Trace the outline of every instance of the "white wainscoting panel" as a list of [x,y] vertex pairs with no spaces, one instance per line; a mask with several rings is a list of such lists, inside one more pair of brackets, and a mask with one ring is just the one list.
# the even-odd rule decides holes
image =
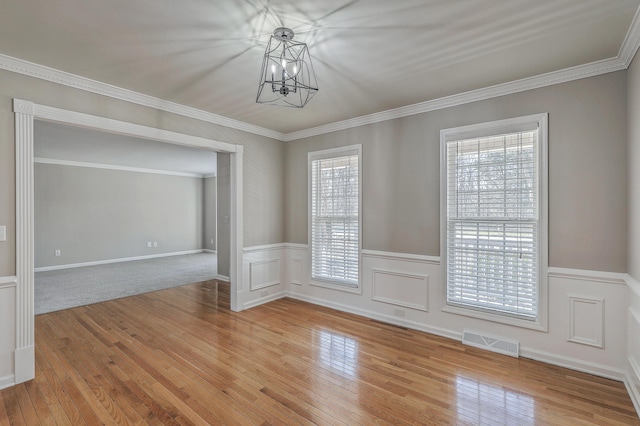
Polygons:
[[308,257],[307,245],[287,243],[285,245],[285,272],[286,270],[285,278],[287,286],[305,286],[308,280],[307,262]]
[[16,348],[16,291],[17,279],[14,275],[10,277],[0,277],[0,389],[8,387],[15,383],[14,355]]
[[276,285],[281,283],[280,272],[281,267],[279,258],[249,262],[249,278],[250,290],[252,291],[271,286]]
[[576,295],[569,294],[569,319],[570,323],[569,338],[570,342],[578,343],[597,347],[604,348],[604,300],[600,298],[592,298]]
[[245,281],[242,288],[247,290],[242,292],[241,301],[243,308],[247,309],[286,296],[286,286],[284,281],[285,271],[285,256],[286,252],[284,244],[272,244],[267,245],[248,247],[243,249],[243,258],[244,270],[243,277]]
[[302,285],[303,279],[303,271],[304,260],[299,257],[291,257],[290,274],[290,283],[297,285]]
[[627,377],[626,384],[639,417],[640,417],[640,283],[631,276],[627,276],[627,283],[629,287],[629,305],[627,317],[628,321],[627,326],[627,364]]
[[429,275],[418,275],[379,269],[372,269],[372,300],[396,305],[428,312]]

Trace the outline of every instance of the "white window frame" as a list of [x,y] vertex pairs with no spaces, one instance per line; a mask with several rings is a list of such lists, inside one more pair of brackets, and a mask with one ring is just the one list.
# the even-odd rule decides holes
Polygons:
[[[308,153],[308,266],[308,274],[309,284],[312,285],[350,293],[362,294],[362,186],[362,144],[357,144],[348,146],[315,151]],[[312,214],[312,161],[356,155],[358,156],[358,280],[357,285],[353,285],[331,280],[318,279],[313,277],[313,267]]]
[[[441,197],[440,201],[441,233],[440,237],[441,245],[440,255],[441,261],[441,271],[443,290],[443,306],[442,311],[510,325],[542,331],[548,331],[548,175],[548,113],[544,113],[441,130],[440,135],[440,141]],[[447,154],[446,145],[448,141],[458,140],[516,132],[526,128],[531,128],[532,124],[537,126],[539,147],[538,152],[538,245],[537,249],[538,259],[538,310],[535,320],[529,320],[469,307],[448,304],[447,299],[447,197]]]

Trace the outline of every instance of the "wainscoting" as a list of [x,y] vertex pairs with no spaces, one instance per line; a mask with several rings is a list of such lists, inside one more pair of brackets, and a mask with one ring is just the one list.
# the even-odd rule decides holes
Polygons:
[[282,244],[274,244],[272,245],[256,246],[244,248],[243,253],[243,281],[239,296],[240,305],[245,309],[284,297],[286,294],[286,286],[284,278],[285,274],[285,246]]
[[640,414],[640,283],[632,277],[628,276],[627,281],[629,288],[628,328],[627,332],[628,340],[628,363],[627,367],[628,375],[626,384],[637,412]]
[[15,308],[17,279],[14,275],[7,277],[0,277],[0,342],[4,342],[0,347],[0,389],[8,387],[14,384],[15,380],[14,363],[14,353],[16,338],[16,313]]

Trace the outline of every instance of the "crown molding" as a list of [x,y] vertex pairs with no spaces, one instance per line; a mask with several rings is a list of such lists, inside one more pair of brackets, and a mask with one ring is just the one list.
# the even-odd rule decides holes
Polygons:
[[290,133],[284,135],[284,141],[286,142],[337,131],[428,112],[507,95],[590,77],[626,69],[629,66],[617,57],[591,63],[518,80],[428,101],[376,113]]
[[299,131],[285,134],[283,140],[286,142],[346,129],[446,108],[544,87],[608,73],[623,70],[628,68],[640,46],[640,6],[639,6],[616,57],[523,79],[424,102],[341,121]]
[[283,140],[284,134],[268,129],[191,107],[168,101],[83,77],[9,56],[0,54],[0,68],[5,70],[78,89],[121,100],[194,119],[278,140]]
[[638,7],[618,54],[618,58],[622,60],[625,65],[625,69],[629,67],[640,46],[640,7]]

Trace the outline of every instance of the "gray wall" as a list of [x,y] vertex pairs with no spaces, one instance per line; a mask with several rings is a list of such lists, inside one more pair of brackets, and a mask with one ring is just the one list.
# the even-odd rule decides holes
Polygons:
[[203,235],[203,248],[210,250],[216,250],[216,243],[217,237],[216,233],[217,211],[216,201],[217,195],[217,178],[215,177],[204,178],[203,191],[204,211],[203,224],[204,228]]
[[618,72],[553,86],[322,135],[288,143],[285,152],[286,176],[285,239],[292,243],[307,243],[307,152],[358,143],[363,143],[363,249],[438,256],[440,252],[439,241],[439,133],[441,129],[544,112],[549,112],[549,228],[549,266],[605,271],[625,272],[627,263],[627,183],[626,72]]
[[229,154],[219,153],[217,156],[217,206],[218,228],[217,236],[218,274],[224,276],[229,277],[230,260],[230,158]]
[[[49,164],[35,164],[34,176],[35,228],[35,267],[42,267],[202,249],[203,221],[203,179],[197,178]],[[158,247],[147,248],[147,242],[158,242]],[[61,250],[61,257],[54,257],[54,250]]]
[[[244,146],[244,246],[249,246],[280,243],[284,242],[283,206],[284,202],[283,142],[198,120],[71,88],[54,83],[6,71],[0,69],[0,225],[7,225],[7,242],[0,242],[0,276],[11,276],[15,274],[15,163],[13,98],[25,99],[37,103],[168,130]],[[262,196],[254,198],[255,193]]]

